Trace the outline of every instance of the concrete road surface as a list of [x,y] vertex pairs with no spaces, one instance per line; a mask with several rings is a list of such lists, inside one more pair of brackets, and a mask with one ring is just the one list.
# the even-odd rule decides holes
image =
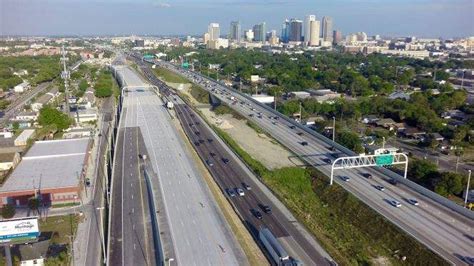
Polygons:
[[[126,128],[139,128],[143,135],[145,145],[149,155],[147,159],[152,165],[161,186],[160,191],[154,191],[162,194],[167,215],[176,256],[171,264],[188,265],[232,265],[245,264],[246,260],[241,250],[213,199],[200,173],[196,168],[177,131],[172,124],[169,116],[160,98],[129,68],[118,70],[128,88],[124,98],[123,111]],[[125,138],[124,151],[128,152],[133,147],[128,147],[130,141]],[[124,172],[134,168],[133,166],[126,165]],[[124,226],[124,234],[131,228]],[[123,192],[122,196],[127,198],[127,193]],[[117,155],[123,152],[117,150]],[[116,251],[111,248],[111,253]],[[117,217],[116,213],[111,217]]]

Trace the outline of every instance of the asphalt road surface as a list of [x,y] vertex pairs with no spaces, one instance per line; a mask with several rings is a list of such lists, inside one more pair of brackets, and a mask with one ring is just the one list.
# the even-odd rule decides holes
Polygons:
[[[373,169],[359,169],[335,170],[335,181],[344,188],[408,233],[453,264],[471,264],[474,260],[474,221],[443,206],[401,184],[394,186],[387,182],[388,178]],[[211,92],[222,101],[238,112],[257,124],[277,140],[296,154],[303,157],[306,162],[310,163],[329,177],[331,165],[325,159],[335,160],[334,153],[339,152],[330,150],[330,147],[317,137],[302,132],[283,119],[273,119],[274,115],[255,102],[241,96],[220,84],[201,77],[189,71],[178,70],[168,64],[162,63],[166,67],[189,78]],[[395,207],[390,204],[391,199],[401,202],[402,207]],[[419,203],[418,207],[407,202],[409,199],[416,199]],[[375,178],[369,179],[363,177],[361,173],[371,173]],[[384,186],[384,191],[377,190],[375,186]],[[343,177],[350,177],[349,181],[343,181]],[[235,96],[236,102],[230,99]],[[307,145],[301,144],[307,141]]]
[[[188,265],[236,265],[245,260],[237,243],[223,217],[213,200],[208,189],[187,150],[161,100],[150,87],[142,81],[139,76],[130,69],[121,69],[121,75],[129,87],[124,94],[124,105],[125,123],[128,127],[140,129],[143,135],[145,145],[149,155],[147,159],[152,166],[159,179],[161,193],[163,198],[176,256],[171,264]],[[128,152],[129,141],[126,140],[124,150]],[[131,227],[124,226],[124,232],[129,231]],[[134,168],[127,165],[124,171]],[[129,193],[123,192],[122,196],[126,198]],[[118,214],[112,214],[112,222]],[[132,265],[140,265],[136,260]],[[123,152],[117,150],[117,155]]]

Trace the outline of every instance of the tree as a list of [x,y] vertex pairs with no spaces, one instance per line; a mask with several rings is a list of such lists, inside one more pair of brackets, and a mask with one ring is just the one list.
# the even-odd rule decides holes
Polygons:
[[12,218],[15,214],[16,211],[15,206],[14,206],[11,204],[7,204],[3,206],[1,210],[2,217],[6,219]]
[[356,133],[349,131],[344,131],[338,135],[337,142],[346,147],[352,150],[357,153],[362,153],[363,151],[362,143],[359,137]]
[[463,188],[463,178],[464,177],[459,174],[454,173],[450,172],[446,172],[441,174],[440,178],[436,181],[435,188],[435,192],[439,194],[444,196],[448,196],[450,194],[459,194],[462,192]]
[[61,131],[66,129],[71,125],[72,121],[70,117],[66,114],[50,106],[44,106],[40,111],[40,113],[38,117],[38,121],[40,125],[45,126],[49,126],[54,125],[57,129]]
[[78,86],[79,90],[84,91],[88,88],[89,85],[88,84],[86,80],[84,79],[82,79],[79,84]]
[[408,172],[408,176],[409,178],[417,183],[425,185],[431,185],[431,180],[439,174],[437,170],[437,166],[433,163],[430,161],[426,160],[412,159],[409,164]]

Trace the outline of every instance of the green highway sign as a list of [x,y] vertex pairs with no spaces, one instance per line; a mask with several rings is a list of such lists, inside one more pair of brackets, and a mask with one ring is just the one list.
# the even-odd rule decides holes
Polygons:
[[376,165],[378,166],[391,165],[393,162],[393,155],[380,155],[375,158],[376,160]]
[[186,63],[182,63],[182,67],[185,68],[189,68],[189,63],[185,62]]

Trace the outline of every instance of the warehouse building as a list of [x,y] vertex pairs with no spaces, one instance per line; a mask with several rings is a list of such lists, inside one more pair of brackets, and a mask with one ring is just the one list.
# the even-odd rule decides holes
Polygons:
[[89,138],[43,141],[36,142],[26,154],[7,180],[0,189],[0,205],[11,204],[18,206],[25,206],[31,198],[38,197],[45,206],[66,203],[78,203],[82,186],[83,187],[85,176],[89,151],[91,143]]

